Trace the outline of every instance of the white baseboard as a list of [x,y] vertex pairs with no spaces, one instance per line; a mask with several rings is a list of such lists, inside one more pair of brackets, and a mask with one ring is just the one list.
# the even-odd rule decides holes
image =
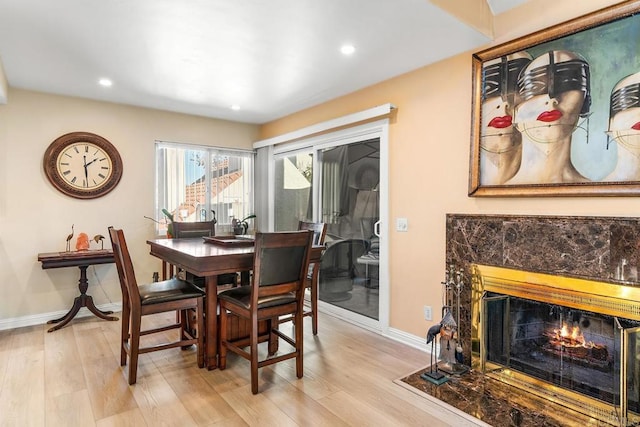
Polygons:
[[[52,312],[7,319],[0,319],[0,330],[5,330],[29,326],[46,324],[50,320],[51,320],[63,317],[69,310],[64,310],[62,311]],[[110,303],[108,304],[101,305],[97,307],[103,311],[109,311],[118,312],[122,310],[122,303]],[[95,316],[86,307],[81,308],[76,317],[80,317]]]
[[389,328],[385,334],[382,334],[389,338],[426,352],[431,352],[431,347],[426,345],[425,338],[416,336],[400,330],[393,328]]
[[[333,306],[326,304],[328,305],[320,305],[319,309],[320,313],[329,315],[350,323],[393,340],[423,351],[430,354],[432,349],[431,346],[426,344],[426,339],[423,337],[416,336],[394,328],[388,328],[382,331],[376,322],[368,322],[368,319],[363,316],[344,317],[340,310],[335,310]],[[439,344],[436,343],[434,350],[435,354],[439,354]]]
[[[45,324],[50,320],[60,318],[66,314],[68,310],[52,312],[7,319],[0,319],[0,330],[5,330],[28,326],[39,325]],[[431,348],[426,344],[425,339],[394,328],[390,328],[385,332],[367,328],[386,337],[423,351],[427,353],[431,353]],[[99,310],[118,312],[122,310],[122,303],[110,303],[98,306]],[[75,317],[80,317],[95,316],[87,308],[83,307]],[[438,345],[434,351],[439,354]]]
[[[430,354],[431,354],[432,349],[430,344],[426,344],[426,337],[419,337],[393,328],[389,328],[386,334],[382,334],[389,338],[407,345],[418,349]],[[434,346],[434,351],[435,355],[440,354],[440,345],[438,341]]]

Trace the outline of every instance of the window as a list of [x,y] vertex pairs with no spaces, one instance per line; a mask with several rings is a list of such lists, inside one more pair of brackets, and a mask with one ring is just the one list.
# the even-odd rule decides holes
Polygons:
[[226,232],[231,230],[231,222],[233,218],[242,219],[253,213],[253,175],[254,153],[250,151],[235,150],[212,147],[162,142],[156,142],[156,218],[158,222],[158,234],[165,234],[167,221],[161,210],[165,209],[173,215],[175,221],[206,221],[216,218],[218,230]]

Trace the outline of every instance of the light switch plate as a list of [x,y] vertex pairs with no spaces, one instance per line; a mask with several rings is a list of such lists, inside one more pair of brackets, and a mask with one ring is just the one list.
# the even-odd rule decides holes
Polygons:
[[399,232],[407,232],[408,230],[408,222],[407,218],[397,218],[396,221],[396,230]]

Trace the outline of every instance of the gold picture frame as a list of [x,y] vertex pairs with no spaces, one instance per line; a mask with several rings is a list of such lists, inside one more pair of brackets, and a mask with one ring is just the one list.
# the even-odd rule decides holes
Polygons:
[[476,53],[472,54],[473,86],[472,124],[468,196],[475,197],[572,196],[628,196],[640,194],[640,0],[625,2],[603,9]]

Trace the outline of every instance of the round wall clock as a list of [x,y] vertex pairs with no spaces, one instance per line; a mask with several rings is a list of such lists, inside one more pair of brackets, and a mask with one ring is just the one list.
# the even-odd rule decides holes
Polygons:
[[67,195],[75,198],[86,199],[101,197],[114,189],[121,179],[123,167],[121,158],[116,148],[105,138],[89,132],[73,132],[61,136],[52,142],[44,154],[43,165],[46,176],[55,188]]

